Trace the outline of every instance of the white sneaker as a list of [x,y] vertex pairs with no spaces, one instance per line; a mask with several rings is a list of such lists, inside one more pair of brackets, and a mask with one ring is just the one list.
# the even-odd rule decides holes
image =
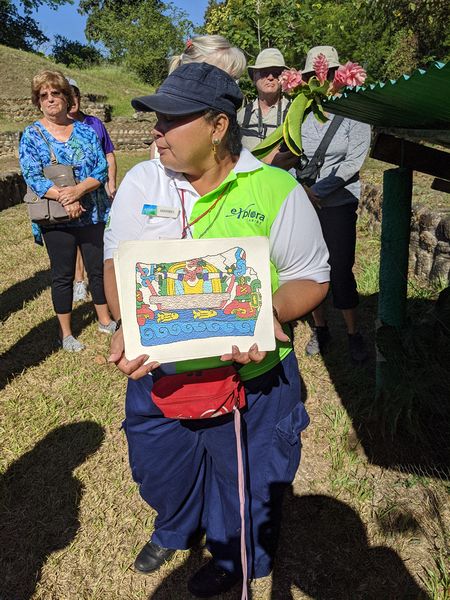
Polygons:
[[64,351],[71,352],[78,352],[84,349],[85,347],[84,345],[71,335],[64,337],[61,342],[62,347]]
[[87,286],[85,282],[83,281],[74,281],[73,286],[73,302],[84,301],[88,300],[87,299]]
[[100,323],[98,325],[98,331],[105,334],[110,335],[114,334],[116,330],[116,322],[112,319],[109,324],[105,325],[104,325]]

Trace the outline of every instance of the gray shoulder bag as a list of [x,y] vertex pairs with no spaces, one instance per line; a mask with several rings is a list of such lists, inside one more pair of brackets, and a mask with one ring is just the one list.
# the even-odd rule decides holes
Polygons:
[[[28,186],[27,191],[23,199],[27,206],[29,216],[32,221],[40,225],[52,225],[69,221],[70,218],[64,207],[57,201],[45,197],[41,198]],[[58,187],[75,186],[76,182],[74,175],[72,166],[58,163],[52,147],[42,132],[38,127],[33,126],[38,132],[44,140],[48,147],[50,152],[51,164],[43,168],[43,173],[45,177],[49,179]]]

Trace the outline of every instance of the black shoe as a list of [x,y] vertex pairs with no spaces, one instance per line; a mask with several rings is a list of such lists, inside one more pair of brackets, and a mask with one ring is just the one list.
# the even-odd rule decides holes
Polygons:
[[368,353],[367,349],[366,344],[362,335],[358,332],[354,334],[348,334],[349,348],[350,357],[354,363],[360,364],[364,362],[368,359]]
[[327,324],[324,326],[313,326],[311,329],[311,336],[305,348],[305,351],[308,356],[313,356],[318,354],[322,354],[325,352],[326,346],[331,338]]
[[226,592],[239,582],[242,582],[242,576],[239,574],[231,573],[222,569],[215,564],[214,560],[209,560],[188,582],[187,588],[191,594],[199,598],[209,598],[220,594]]
[[137,556],[134,563],[136,570],[142,573],[150,573],[159,569],[163,563],[169,560],[175,552],[175,550],[162,547],[153,542],[150,541],[145,544]]

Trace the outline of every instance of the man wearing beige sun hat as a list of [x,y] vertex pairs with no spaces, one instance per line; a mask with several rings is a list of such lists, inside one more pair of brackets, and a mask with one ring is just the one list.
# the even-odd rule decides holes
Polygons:
[[283,70],[287,68],[282,53],[276,48],[266,48],[259,53],[254,65],[248,65],[249,75],[255,85],[258,95],[256,99],[241,109],[238,113],[238,122],[241,126],[243,146],[251,150],[276,129],[282,122],[290,102],[281,95],[281,85],[278,79]]

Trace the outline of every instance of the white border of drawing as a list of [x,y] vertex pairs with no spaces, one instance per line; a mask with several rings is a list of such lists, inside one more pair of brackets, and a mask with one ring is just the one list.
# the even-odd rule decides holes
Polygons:
[[[126,359],[131,360],[143,354],[149,355],[149,360],[163,363],[222,355],[230,352],[234,343],[242,351],[247,351],[256,342],[260,350],[270,351],[275,349],[270,272],[269,240],[265,237],[242,237],[240,238],[216,238],[193,240],[126,241],[119,244],[118,250],[114,255],[114,261],[124,337]],[[136,293],[135,266],[137,262],[150,263],[173,262],[220,254],[238,246],[246,251],[246,261],[256,272],[261,283],[262,304],[253,336],[224,336],[175,342],[153,346],[143,346],[140,340],[139,327],[136,321]]]

